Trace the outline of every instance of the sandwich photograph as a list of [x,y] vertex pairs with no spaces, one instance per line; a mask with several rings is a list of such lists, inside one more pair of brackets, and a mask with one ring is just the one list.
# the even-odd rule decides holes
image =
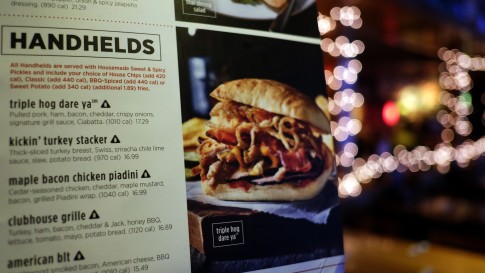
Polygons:
[[334,151],[330,128],[321,51],[319,45],[197,29],[177,28],[179,72],[181,99],[184,153],[192,272],[242,272],[299,263],[329,257],[343,256],[342,232],[335,174]]
[[224,200],[265,201],[283,201],[306,200],[314,197],[320,192],[333,169],[332,156],[329,150],[322,141],[322,134],[330,134],[329,121],[315,103],[294,88],[276,81],[260,79],[238,79],[220,85],[209,95],[219,101],[210,112],[210,118],[205,124],[205,135],[201,136],[197,152],[201,163],[193,169],[193,175],[200,175],[203,193]]

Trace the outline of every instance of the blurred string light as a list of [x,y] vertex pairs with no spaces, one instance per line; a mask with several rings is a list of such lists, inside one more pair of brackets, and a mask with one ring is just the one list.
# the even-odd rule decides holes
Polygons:
[[[351,167],[358,153],[358,147],[352,140],[362,129],[362,122],[357,118],[352,117],[352,113],[362,107],[364,103],[364,99],[363,95],[355,90],[354,86],[358,80],[358,76],[362,69],[362,64],[356,57],[364,52],[365,46],[363,42],[359,40],[352,41],[346,36],[342,35],[337,37],[333,40],[329,38],[323,38],[320,45],[323,52],[327,52],[330,56],[342,59],[341,63],[331,70],[324,70],[326,82],[329,88],[335,91],[332,97],[328,97],[328,112],[336,118],[331,121],[331,128],[334,139],[342,144],[343,148],[336,156],[336,161],[338,165],[346,167]],[[355,29],[361,28],[363,22],[361,16],[361,12],[359,8],[354,6],[333,7],[328,15],[319,14],[317,19],[319,31],[322,36],[335,29],[338,21],[344,27],[349,27]],[[340,194],[345,193],[355,196],[361,193],[362,188],[357,180],[346,177],[345,180],[339,178],[339,190]]]
[[442,91],[440,97],[440,103],[446,108],[437,113],[437,120],[445,129],[442,134],[442,140],[445,142],[451,142],[454,138],[454,133],[463,136],[468,136],[473,130],[473,126],[467,116],[473,112],[473,107],[471,101],[471,96],[468,92],[474,86],[468,71],[485,71],[485,58],[479,57],[472,57],[455,49],[451,50],[443,47],[438,50],[438,57],[444,62],[439,65],[440,72],[439,83],[442,88],[446,90],[455,90],[460,91],[457,97],[452,92]]
[[[409,172],[428,171],[434,166],[441,173],[447,173],[452,162],[463,168],[467,167],[471,161],[485,155],[485,136],[476,141],[466,140],[455,148],[451,143],[457,134],[465,137],[471,134],[473,127],[467,116],[473,112],[470,90],[474,86],[468,71],[485,71],[485,58],[477,57],[473,58],[466,54],[457,50],[449,50],[445,48],[441,48],[438,53],[439,58],[445,62],[440,65],[440,86],[444,89],[440,94],[440,103],[444,106],[443,110],[438,111],[436,115],[437,120],[443,127],[441,134],[442,143],[438,144],[432,149],[425,146],[419,146],[410,151],[402,145],[397,145],[392,153],[384,153],[380,155],[373,154],[366,160],[358,158],[351,163],[352,171],[339,180],[339,196],[358,196],[362,190],[360,184],[369,182],[385,173],[411,171]],[[485,98],[482,94],[481,102],[485,104]],[[453,90],[458,91],[459,95],[455,96]],[[485,118],[485,111],[481,117]]]
[[[345,144],[335,157],[337,165],[351,169],[351,171],[338,179],[338,190],[341,197],[358,196],[362,191],[362,185],[380,177],[383,173],[429,171],[433,166],[441,173],[448,173],[451,162],[455,162],[459,167],[467,167],[471,161],[477,159],[485,154],[485,136],[476,141],[466,140],[461,144],[455,147],[451,144],[457,134],[464,137],[468,136],[472,132],[473,127],[467,116],[473,112],[469,91],[474,86],[468,71],[485,71],[485,58],[479,57],[472,57],[455,49],[451,50],[442,47],[438,52],[438,56],[443,62],[439,67],[440,72],[439,85],[444,90],[440,92],[439,99],[444,108],[436,114],[437,121],[444,127],[441,133],[442,142],[433,148],[419,146],[411,150],[402,145],[397,145],[391,153],[374,154],[365,159],[356,157],[358,153],[358,147],[354,142],[348,141],[349,137],[357,135],[362,129],[362,121],[348,117],[352,111],[361,107],[364,103],[364,97],[352,88],[344,88],[357,83],[359,73],[362,69],[362,63],[355,58],[365,50],[364,42],[357,40],[351,42],[348,37],[340,36],[334,40],[327,38],[322,39],[321,44],[322,50],[332,56],[350,59],[346,66],[340,65],[331,70],[325,70],[325,77],[328,87],[335,91],[333,97],[328,99],[328,111],[336,118],[331,123],[332,134],[335,140]],[[318,23],[320,34],[324,35],[335,28],[338,20],[343,26],[358,29],[362,26],[361,12],[357,7],[333,7],[330,12],[330,16],[318,15]],[[485,111],[482,115],[482,122],[485,126]],[[460,95],[454,96],[453,90],[459,91]],[[485,105],[485,93],[480,98]],[[388,110],[391,115],[395,114],[392,107]]]

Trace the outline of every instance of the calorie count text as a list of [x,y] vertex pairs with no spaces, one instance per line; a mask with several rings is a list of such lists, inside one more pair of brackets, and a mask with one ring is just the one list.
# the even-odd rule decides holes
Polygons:
[[[38,156],[32,159],[32,164],[49,163],[65,163],[79,161],[113,161],[126,160],[130,161],[137,160],[141,158],[139,153],[123,153],[121,154],[117,153],[112,154],[99,154],[92,156],[80,155],[82,156],[73,156],[75,155],[68,156],[42,157]],[[25,159],[18,159],[16,160],[9,163],[11,164],[29,164],[31,160]],[[47,156],[49,152],[45,152],[46,149],[39,153],[41,155]],[[21,149],[20,153],[25,155],[28,153]],[[21,155],[17,152],[16,156]],[[18,160],[24,160],[21,162]]]
[[[83,172],[79,172],[73,175],[61,174],[54,175],[50,174],[43,174],[39,176],[34,175],[15,177],[9,177],[9,186],[14,187],[9,190],[8,204],[14,204],[37,203],[58,201],[85,200],[112,198],[140,197],[148,195],[151,188],[164,188],[164,181],[144,180],[151,177],[145,169],[141,175],[138,170],[121,170],[108,173]],[[30,187],[39,185],[52,186],[56,186],[46,188]],[[27,197],[28,194],[36,196]],[[138,179],[144,179],[139,181]]]
[[[34,2],[29,2],[13,1],[12,0],[11,5],[23,8],[40,8],[38,7],[45,9],[59,9],[70,10],[68,9],[74,10],[83,11],[88,9],[88,6],[84,4],[69,4],[57,3],[59,4],[48,2],[40,2],[39,6],[38,3]],[[79,0],[76,2],[85,3],[91,3],[94,1],[90,0]]]
[[[10,164],[22,164],[61,163],[67,163],[75,161],[97,161],[124,160],[135,161],[141,159],[141,153],[152,152],[163,152],[165,147],[141,145],[142,146],[115,147],[117,148],[105,147],[86,148],[82,149],[78,148],[60,148],[54,149],[50,148],[38,149],[11,149],[9,155],[19,157],[21,158],[10,159]],[[35,156],[33,157],[23,158],[25,156]]]
[[[109,198],[130,197],[128,196],[137,197],[143,197],[149,194],[149,189],[155,187],[164,187],[164,181],[153,181],[149,182],[138,182],[124,183],[120,185],[120,190],[116,191],[116,190],[98,192],[98,196],[100,199],[105,198]],[[129,189],[132,191],[126,190],[121,190],[122,189]]]
[[[166,81],[162,80],[153,79],[153,77],[146,77],[142,79],[138,78],[129,79],[118,79],[95,77],[87,78],[75,78],[71,77],[67,78],[47,78],[47,83],[34,83],[30,80],[23,80],[19,77],[9,79],[11,80],[10,89],[65,89],[69,90],[72,89],[89,90],[106,89],[104,85],[113,85],[118,89],[130,91],[149,91],[148,86],[152,85],[157,86],[157,85],[164,86]],[[165,74],[159,74],[155,77],[159,79],[165,79]]]
[[[55,100],[51,101],[47,101],[40,99],[38,101],[32,100],[10,100],[10,108],[18,111],[11,111],[8,116],[13,119],[8,123],[12,126],[27,125],[47,126],[50,125],[122,125],[131,125],[135,124],[142,125],[149,125],[150,119],[155,117],[152,112],[114,112],[104,111],[74,112],[69,110],[79,109],[86,110],[93,109],[93,106],[99,102],[96,98],[91,101],[70,101],[63,99],[57,102]],[[51,111],[34,111],[38,108],[40,110],[46,109],[47,110],[64,109],[68,110],[67,112]],[[18,120],[21,119],[29,119],[30,117],[32,120]],[[46,119],[44,120],[34,120],[33,119]],[[23,111],[25,110],[35,110],[33,111]]]
[[[14,215],[8,219],[9,226],[8,235],[15,238],[40,234],[52,236],[55,233],[64,233],[63,238],[57,234],[58,239],[70,240],[85,239],[117,235],[122,235],[169,231],[173,230],[175,226],[171,223],[163,222],[160,217],[149,217],[142,219],[128,220],[115,220],[100,222],[98,213],[95,218],[81,211],[72,211],[71,213],[62,215],[62,222],[59,216],[55,214],[49,215]],[[44,242],[42,236],[39,242]],[[31,241],[26,243],[33,243],[33,239]]]
[[76,119],[60,119],[56,120],[52,119],[44,120],[26,120],[22,121],[14,120],[9,121],[9,125],[14,127],[25,126],[44,126],[42,127],[51,126],[64,126],[87,125],[91,126],[94,125],[104,125],[108,126],[115,125],[146,125],[150,124],[150,119],[146,118],[139,118],[135,119],[127,118],[115,118],[107,119],[104,121],[100,119],[84,118],[80,118]]
[[[99,199],[128,198],[128,197],[135,198],[144,197],[148,195],[157,188],[164,189],[164,181],[153,181],[149,182],[137,182],[114,184],[95,184],[91,186],[83,186],[76,188],[76,191],[68,191],[63,189],[72,189],[78,186],[59,186],[54,188],[36,189],[22,189],[14,190],[8,199],[8,204],[12,205],[21,204],[35,204],[47,202],[57,202],[77,200],[91,202],[92,200]],[[35,194],[35,196],[24,196],[30,193],[31,194]],[[45,192],[41,190],[52,190],[54,191]],[[134,185],[137,187],[134,189]]]
[[[119,2],[100,0],[77,0],[76,2],[77,4],[54,3],[48,2],[41,2],[40,5],[41,8],[50,9],[60,9],[69,10],[67,9],[75,10],[84,11],[95,7],[95,5],[104,6],[130,8],[136,8],[139,6],[135,3]],[[38,7],[37,3],[28,3],[28,5],[24,4],[20,6],[26,6],[35,8],[39,8]]]
[[[10,89],[75,89],[88,90],[107,89],[105,85],[111,85],[118,90],[139,91],[149,91],[148,85],[165,85],[165,69],[156,67],[123,67],[123,71],[117,71],[103,70],[95,65],[79,65],[67,66],[67,70],[51,70],[47,69],[33,70],[18,68],[18,65],[11,65],[10,73],[12,76],[10,79]],[[48,65],[47,68],[56,68],[61,69],[66,67],[66,65]],[[71,69],[98,69],[101,71],[92,71],[88,70],[82,71],[72,71]]]
[[123,236],[136,234],[160,232],[169,232],[175,229],[172,223],[162,223],[138,226],[132,226],[126,225],[120,221],[113,221],[111,225],[107,222],[104,223],[94,222],[90,224],[82,224],[62,225],[59,223],[52,223],[47,227],[26,226],[22,225],[18,226],[14,226],[9,229],[9,236],[15,238],[9,240],[11,244],[30,244],[35,242],[30,238],[20,238],[18,237],[35,236],[36,242],[40,243],[52,241],[89,239],[98,238],[109,236]]

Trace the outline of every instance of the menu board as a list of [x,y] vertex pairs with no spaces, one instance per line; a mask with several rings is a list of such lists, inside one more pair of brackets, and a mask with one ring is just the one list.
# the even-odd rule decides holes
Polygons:
[[186,0],[165,1],[147,0],[21,0],[0,2],[1,43],[0,106],[0,182],[1,272],[23,273],[86,272],[298,272],[343,272],[343,250],[339,203],[336,188],[334,158],[316,19],[318,13],[315,1],[270,1]]

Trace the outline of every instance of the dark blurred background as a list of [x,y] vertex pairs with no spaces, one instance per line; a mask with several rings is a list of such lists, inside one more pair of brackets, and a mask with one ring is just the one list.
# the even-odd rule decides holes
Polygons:
[[332,127],[338,149],[339,177],[339,193],[342,198],[346,236],[347,272],[485,272],[485,103],[485,1],[479,0],[318,0],[320,14],[318,19],[325,64],[325,75],[329,92],[329,110],[335,118]]
[[[209,112],[215,101],[208,94],[219,85],[232,80],[246,78],[260,78],[276,80],[294,87],[312,98],[325,94],[324,75],[317,72],[322,70],[322,53],[318,45],[254,36],[198,29],[177,28],[177,32],[182,108],[182,118],[184,122],[193,117],[209,118]],[[314,33],[318,35],[315,22]]]

